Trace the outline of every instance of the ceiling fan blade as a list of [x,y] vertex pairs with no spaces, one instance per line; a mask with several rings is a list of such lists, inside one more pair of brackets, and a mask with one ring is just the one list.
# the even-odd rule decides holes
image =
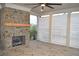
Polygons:
[[60,3],[45,3],[48,5],[63,5]]
[[40,6],[41,5],[38,5],[32,8],[33,9]]
[[48,7],[53,9],[55,8],[48,5],[45,5]]
[[26,3],[23,5],[38,5],[40,3]]

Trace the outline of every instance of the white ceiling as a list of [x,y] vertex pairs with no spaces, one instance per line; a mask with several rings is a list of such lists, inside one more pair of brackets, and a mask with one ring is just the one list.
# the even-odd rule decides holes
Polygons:
[[[56,9],[51,9],[47,7],[46,6],[43,12],[41,12],[41,7],[40,6],[32,10],[34,12],[38,13],[39,14],[47,12],[59,10],[64,9],[76,7],[79,7],[79,3],[62,3],[62,5],[50,5],[50,6],[55,8]],[[20,5],[28,8],[31,9],[35,6],[37,5],[28,5],[25,3],[17,3],[17,5]]]

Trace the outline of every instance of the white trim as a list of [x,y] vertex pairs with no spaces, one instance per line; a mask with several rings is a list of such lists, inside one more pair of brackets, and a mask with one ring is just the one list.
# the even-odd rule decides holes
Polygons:
[[75,14],[79,13],[79,11],[75,11],[77,12],[73,12],[70,14]]
[[49,17],[49,15],[43,15],[40,17]]
[[53,16],[63,15],[65,13],[60,13],[58,14],[53,14]]

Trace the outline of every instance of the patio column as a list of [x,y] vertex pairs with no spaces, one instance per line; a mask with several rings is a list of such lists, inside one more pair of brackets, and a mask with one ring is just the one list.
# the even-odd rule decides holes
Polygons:
[[52,15],[50,15],[49,18],[49,43],[51,43],[51,31],[52,19]]
[[70,30],[71,18],[70,19],[71,16],[70,11],[67,16],[67,26],[66,37],[66,46],[69,46],[70,44]]

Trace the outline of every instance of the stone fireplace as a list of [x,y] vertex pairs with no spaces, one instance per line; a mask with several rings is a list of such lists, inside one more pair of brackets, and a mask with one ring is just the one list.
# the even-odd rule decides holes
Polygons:
[[[15,9],[7,7],[5,7],[1,9],[1,17],[0,15],[1,19],[1,25],[0,23],[1,27],[1,41],[4,43],[2,43],[4,48],[7,49],[7,48],[11,48],[22,45],[24,46],[28,46],[29,40],[29,32],[27,30],[29,29],[26,27],[22,27],[18,26],[20,27],[12,26],[6,26],[5,23],[9,23],[13,24],[11,23],[22,24],[29,24],[29,19],[30,13],[25,11]],[[0,44],[1,46],[1,42]]]

